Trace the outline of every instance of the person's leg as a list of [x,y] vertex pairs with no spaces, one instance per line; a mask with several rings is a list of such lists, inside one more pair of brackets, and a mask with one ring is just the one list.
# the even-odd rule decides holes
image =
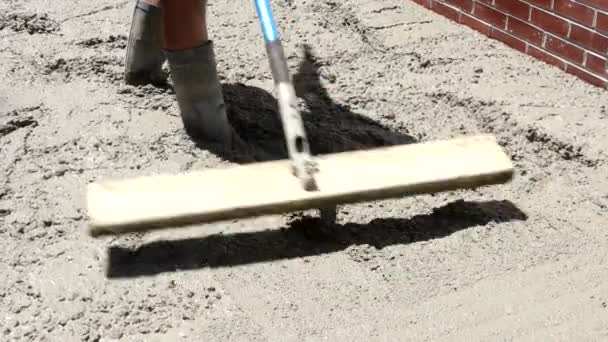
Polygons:
[[165,49],[172,50],[191,49],[202,45],[208,41],[207,25],[206,20],[206,10],[207,0],[165,0],[164,13],[164,45]]
[[230,148],[234,136],[228,120],[220,82],[218,77],[213,46],[213,42],[208,39],[206,17],[206,0],[166,0],[163,4],[164,16],[164,46],[183,123],[187,132],[202,139],[221,143]]
[[161,0],[136,0],[127,47],[124,78],[126,83],[132,85],[151,83],[163,83],[166,77],[162,73],[162,65],[164,61],[164,56],[162,52],[163,34],[163,20],[161,4]]

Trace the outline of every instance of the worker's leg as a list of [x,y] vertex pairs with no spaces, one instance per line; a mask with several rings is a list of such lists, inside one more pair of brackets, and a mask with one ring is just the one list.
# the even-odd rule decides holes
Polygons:
[[166,77],[162,73],[162,65],[164,61],[164,57],[162,51],[163,34],[161,0],[136,0],[136,2],[133,14],[127,49],[125,64],[125,82],[132,85],[151,83],[163,83]]
[[164,17],[164,24],[165,50],[178,103],[185,129],[190,133],[206,140],[220,142],[226,145],[231,145],[232,131],[228,121],[220,82],[218,77],[213,46],[213,42],[208,39],[206,17],[206,0],[167,0],[163,3]]
[[165,0],[164,11],[164,47],[169,50],[178,50],[195,48],[202,45],[208,41],[206,17],[206,0]]

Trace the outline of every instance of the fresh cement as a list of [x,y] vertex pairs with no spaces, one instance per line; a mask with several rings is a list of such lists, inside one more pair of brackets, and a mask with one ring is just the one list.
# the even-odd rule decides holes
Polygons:
[[486,133],[494,134],[515,162],[516,174],[513,183],[494,187],[340,207],[336,224],[329,227],[299,213],[97,240],[86,237],[85,184],[98,179],[213,168],[286,157],[263,41],[252,2],[209,2],[209,19],[231,121],[251,147],[233,152],[192,140],[184,134],[171,87],[129,87],[120,81],[133,1],[63,1],[5,0],[0,3],[0,297],[0,341],[268,341],[485,340],[510,339],[546,340],[599,340],[608,339],[608,166],[608,93],[406,1],[272,1],[315,154]]

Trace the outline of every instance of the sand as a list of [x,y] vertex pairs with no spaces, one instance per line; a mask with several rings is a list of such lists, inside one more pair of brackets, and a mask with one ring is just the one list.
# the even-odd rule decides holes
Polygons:
[[231,153],[194,141],[184,133],[171,87],[130,87],[120,80],[133,1],[63,1],[5,0],[0,3],[0,225],[0,341],[446,341],[507,340],[596,341],[608,339],[608,93],[406,1],[272,1],[315,154],[484,133],[495,134],[516,165],[514,182],[500,186],[339,207],[336,225],[324,226],[304,212],[186,228],[94,240],[86,235],[85,185],[98,179],[211,168],[286,157],[263,41],[251,2],[210,2],[210,24],[231,121],[252,149]]

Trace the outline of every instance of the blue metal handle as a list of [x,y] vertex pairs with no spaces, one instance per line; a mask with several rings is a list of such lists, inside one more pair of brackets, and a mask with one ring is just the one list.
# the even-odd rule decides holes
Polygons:
[[269,0],[255,0],[255,5],[262,29],[266,42],[271,43],[279,39],[278,31],[274,20]]

